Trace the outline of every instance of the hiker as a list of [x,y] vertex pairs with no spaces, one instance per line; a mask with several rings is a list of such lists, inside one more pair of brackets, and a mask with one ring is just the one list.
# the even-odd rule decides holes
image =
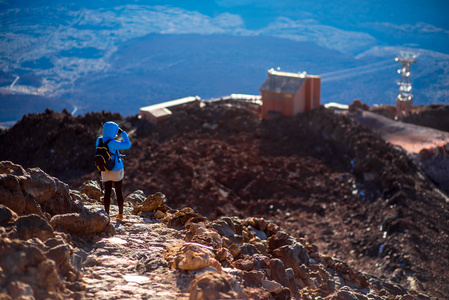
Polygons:
[[[124,202],[122,190],[122,181],[124,177],[124,169],[123,160],[118,150],[130,149],[131,145],[130,141],[126,132],[121,129],[116,123],[109,121],[104,124],[103,129],[103,136],[96,139],[96,148],[99,144],[101,138],[106,145],[115,163],[114,167],[109,171],[101,171],[101,180],[104,184],[104,206],[105,210],[109,215],[110,204],[110,200],[112,189],[112,184],[114,183],[119,208],[119,212],[116,218],[117,222],[123,219],[123,210]],[[117,135],[121,135],[122,141],[114,140]]]

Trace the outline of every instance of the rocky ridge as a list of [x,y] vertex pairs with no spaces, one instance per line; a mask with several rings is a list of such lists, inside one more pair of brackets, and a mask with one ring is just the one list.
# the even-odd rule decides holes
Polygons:
[[449,266],[446,246],[449,242],[448,199],[407,156],[404,151],[387,143],[371,131],[358,125],[351,119],[328,110],[321,109],[292,118],[261,121],[254,107],[236,103],[217,103],[201,107],[187,107],[173,113],[172,118],[159,126],[153,126],[135,117],[124,118],[117,114],[103,113],[74,117],[65,112],[61,114],[49,111],[42,114],[29,115],[9,130],[0,134],[0,159],[13,161],[28,167],[39,166],[48,173],[68,182],[72,190],[79,189],[86,182],[97,177],[90,162],[94,150],[92,144],[101,129],[101,121],[114,120],[131,135],[132,148],[125,153],[126,196],[139,189],[143,195],[151,195],[159,191],[165,194],[171,207],[181,209],[187,206],[210,220],[236,216],[240,221],[254,216],[277,224],[296,240],[304,239],[318,247],[322,255],[335,257],[350,264],[353,268],[377,277],[394,285],[399,284],[416,295],[420,293],[444,299],[449,293],[445,269]]
[[[82,191],[71,190],[57,179],[48,175],[39,169],[24,170],[21,166],[3,161],[0,165],[2,183],[0,213],[0,271],[1,299],[220,299],[429,299],[429,297],[406,289],[371,275],[358,271],[344,261],[320,253],[315,245],[304,239],[296,239],[276,224],[261,218],[251,218],[224,217],[211,221],[190,208],[174,209],[153,195],[145,197],[139,190],[128,197],[125,221],[115,222],[105,215],[94,183],[87,183]],[[45,204],[48,198],[66,200],[55,204],[60,210]],[[21,210],[11,204],[20,200],[25,204]],[[111,213],[116,215],[117,209],[114,205]],[[60,224],[73,224],[66,227]]]

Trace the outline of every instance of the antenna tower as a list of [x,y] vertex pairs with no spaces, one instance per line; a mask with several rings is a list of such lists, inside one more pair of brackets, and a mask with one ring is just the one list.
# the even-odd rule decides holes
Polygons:
[[401,51],[399,56],[394,59],[402,64],[402,68],[397,70],[400,75],[401,73],[401,79],[398,83],[399,87],[399,91],[396,102],[396,118],[402,119],[404,116],[408,116],[410,114],[413,102],[412,86],[411,77],[411,63],[416,64],[416,58],[418,55],[412,52],[407,52]]

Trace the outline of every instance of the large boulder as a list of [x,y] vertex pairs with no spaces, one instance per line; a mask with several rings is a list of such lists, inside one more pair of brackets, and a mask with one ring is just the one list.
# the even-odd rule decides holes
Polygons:
[[95,200],[100,201],[103,194],[100,186],[97,181],[93,180],[89,180],[85,182],[84,182],[79,189],[79,191],[85,194],[90,198]]
[[79,211],[78,207],[73,202],[70,196],[68,185],[62,182],[58,179],[50,176],[40,169],[38,168],[27,169],[27,173],[24,179],[20,181],[22,189],[25,191],[25,195],[37,201],[43,211],[48,213],[53,216],[53,215],[65,213],[69,211]]
[[17,214],[7,207],[0,204],[0,224],[4,229],[4,237],[12,239],[17,239],[26,240],[38,238],[42,243],[55,236],[53,229],[50,225],[47,220],[37,215],[30,215],[22,216],[18,217]]
[[47,220],[40,217],[36,215],[28,215],[19,217],[15,223],[16,229],[17,227],[16,237],[23,240],[27,240],[33,238],[37,238],[44,242],[49,239],[55,237],[53,229],[50,225]]
[[140,190],[137,190],[127,196],[125,200],[125,202],[127,201],[131,203],[134,206],[143,202],[147,199],[146,198],[144,191]]
[[0,162],[0,174],[9,174],[19,176],[25,175],[25,170],[21,165],[15,164],[10,161],[4,161]]
[[[42,250],[37,246],[24,241],[17,240],[1,239],[0,242],[0,266],[7,278],[4,283],[4,286],[8,286],[11,282],[15,281],[28,282],[28,283],[33,282],[33,290],[35,298],[41,298],[35,294],[40,294],[45,291],[50,292],[61,292],[64,290],[64,286],[58,275],[55,267],[55,263],[51,260],[46,258]],[[23,280],[18,280],[15,278],[20,278]]]
[[65,232],[81,236],[83,236],[94,233],[99,233],[105,230],[110,224],[110,219],[107,213],[103,210],[96,212],[91,212],[85,209],[80,213],[69,213],[65,214],[55,215],[50,221],[51,226],[56,230]]
[[50,259],[52,259],[55,263],[58,274],[62,274],[69,282],[74,282],[81,278],[81,273],[76,269],[74,267],[71,263],[71,248],[67,243],[62,243],[53,247],[46,251],[46,256]]
[[197,270],[205,268],[211,266],[217,270],[221,270],[221,266],[219,262],[215,259],[215,255],[209,247],[200,244],[194,243],[185,243],[179,250],[175,258],[174,263],[174,267],[183,270]]
[[197,223],[191,223],[186,226],[187,231],[186,236],[186,241],[191,242],[200,243],[205,245],[210,246],[214,249],[221,249],[223,244],[221,237],[218,233],[214,228],[209,228],[202,222]]
[[248,299],[242,288],[236,279],[232,276],[228,274],[224,273],[217,273],[209,272],[195,278],[189,286],[188,290],[190,293],[189,300],[204,300],[227,299]]
[[5,294],[0,295],[10,299],[82,299],[83,284],[70,284],[81,279],[81,273],[71,265],[71,246],[62,238],[57,236],[46,219],[36,215],[18,216],[7,207],[0,205],[0,217],[3,226],[0,238],[0,288]]
[[[86,198],[85,194],[68,190],[68,185],[49,175],[38,168],[24,170],[21,166],[8,162],[0,162],[0,198],[0,203],[22,217],[17,221],[15,237],[25,239],[36,237],[44,241],[49,238],[54,237],[53,230],[61,231],[82,236],[103,231],[108,228],[109,217],[104,211],[92,212],[84,207],[82,200]],[[7,223],[14,218],[7,210],[1,209],[0,223]]]
[[5,227],[11,225],[18,219],[18,215],[13,211],[7,207],[3,205],[0,204],[0,226]]
[[[32,213],[43,216],[42,210],[38,205],[35,200],[30,198],[25,195],[21,188],[20,177],[24,178],[24,176],[19,177],[13,174],[9,173],[0,174],[0,203],[8,207],[15,212],[20,215]],[[1,168],[2,163],[0,163]]]
[[36,214],[48,218],[54,215],[72,212],[80,212],[83,208],[82,203],[72,200],[68,185],[62,182],[58,179],[50,176],[38,168],[32,168],[24,171],[22,167],[7,161],[5,162],[0,162],[0,203],[10,208],[19,215]]
[[161,207],[164,202],[166,198],[165,195],[160,192],[148,196],[145,200],[145,201],[136,204],[133,209],[132,214],[139,214],[145,212],[153,212],[160,207]]
[[[79,191],[89,199],[92,199],[88,202],[96,201],[99,202],[103,202],[104,192],[104,183],[96,181],[97,180],[90,180],[86,181],[80,186]],[[114,185],[111,190],[111,194],[110,201],[111,199],[111,204],[117,205],[117,196]]]

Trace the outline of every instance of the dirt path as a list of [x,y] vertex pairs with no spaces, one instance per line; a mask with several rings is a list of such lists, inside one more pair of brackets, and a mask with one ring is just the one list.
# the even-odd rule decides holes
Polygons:
[[422,149],[426,149],[438,146],[443,146],[449,142],[449,133],[426,127],[395,121],[375,113],[364,111],[362,112],[348,115],[350,116],[362,125],[372,129],[375,132],[382,136],[387,141],[394,145],[400,146],[406,151],[411,154],[418,154]]
[[[89,252],[84,263],[83,279],[87,286],[86,299],[188,299],[188,294],[184,293],[190,281],[188,278],[183,279],[179,271],[172,270],[167,266],[167,262],[163,257],[169,244],[181,242],[181,235],[179,231],[169,228],[165,224],[155,223],[151,220],[127,213],[123,222],[116,222],[113,216],[111,220],[117,233],[112,237],[104,238],[97,242]],[[116,214],[116,206],[112,206],[112,216]]]

